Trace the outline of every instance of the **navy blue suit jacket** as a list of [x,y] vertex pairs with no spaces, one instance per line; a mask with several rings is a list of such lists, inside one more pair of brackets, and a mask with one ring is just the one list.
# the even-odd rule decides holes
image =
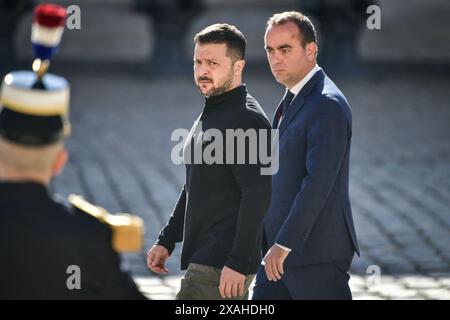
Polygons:
[[[359,255],[359,251],[354,226],[349,196],[349,161],[352,130],[352,121],[351,112],[346,99],[342,93],[323,71],[319,70],[293,100],[279,126],[279,170],[272,178],[272,202],[264,220],[265,246],[269,249],[275,242],[292,249],[285,262],[285,266],[303,266],[352,257],[355,252]],[[275,117],[273,127],[278,128],[277,120]]]

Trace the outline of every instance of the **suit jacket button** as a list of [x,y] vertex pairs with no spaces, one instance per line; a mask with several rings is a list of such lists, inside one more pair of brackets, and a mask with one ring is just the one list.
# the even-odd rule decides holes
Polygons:
[[308,239],[310,235],[310,231],[309,229],[307,230],[303,233],[303,237],[301,238],[305,241],[308,240]]

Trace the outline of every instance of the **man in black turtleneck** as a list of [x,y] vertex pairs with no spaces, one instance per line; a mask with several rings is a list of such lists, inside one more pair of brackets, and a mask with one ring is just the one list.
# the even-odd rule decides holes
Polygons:
[[[241,83],[246,41],[241,32],[234,27],[226,24],[217,24],[207,27],[195,36],[194,69],[194,78],[199,89],[205,97],[205,105],[202,113],[192,127],[183,150],[184,162],[186,166],[186,181],[175,209],[166,226],[161,232],[157,242],[150,250],[147,257],[148,268],[157,273],[168,273],[164,263],[174,249],[176,243],[183,242],[181,261],[181,269],[186,270],[177,299],[219,299],[224,298],[245,299],[248,295],[248,289],[261,261],[262,220],[270,203],[271,189],[271,176],[262,174],[264,164],[259,155],[261,143],[270,144],[270,125],[264,112],[255,99],[247,93],[246,87]],[[237,132],[254,132],[257,140],[249,138],[240,149],[235,136],[226,135],[230,132]],[[215,161],[205,159],[208,149],[220,145],[211,154]],[[263,131],[269,134],[264,142],[259,133]],[[198,150],[203,157],[198,159]]]

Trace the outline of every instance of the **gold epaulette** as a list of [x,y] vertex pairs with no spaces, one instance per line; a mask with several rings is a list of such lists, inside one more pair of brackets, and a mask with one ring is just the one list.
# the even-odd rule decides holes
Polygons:
[[112,246],[115,251],[120,252],[134,252],[142,250],[143,244],[144,226],[141,218],[137,216],[128,214],[127,213],[111,214],[103,208],[92,204],[85,200],[82,196],[71,194],[68,198],[69,202],[76,208],[94,217],[101,222],[109,225],[112,231]]

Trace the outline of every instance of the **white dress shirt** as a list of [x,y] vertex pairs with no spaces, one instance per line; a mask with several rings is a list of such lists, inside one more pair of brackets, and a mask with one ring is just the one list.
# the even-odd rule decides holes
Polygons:
[[314,76],[316,72],[317,72],[322,69],[316,64],[312,70],[298,83],[291,88],[286,88],[294,94],[294,99],[309,80]]

